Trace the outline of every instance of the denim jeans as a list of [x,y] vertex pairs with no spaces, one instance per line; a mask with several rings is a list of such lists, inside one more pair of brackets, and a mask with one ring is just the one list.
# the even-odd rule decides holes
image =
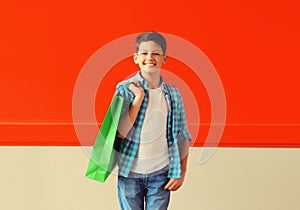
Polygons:
[[144,174],[130,173],[129,177],[125,177],[119,176],[118,179],[118,197],[121,209],[124,210],[144,210],[144,199],[145,203],[146,210],[166,210],[169,204],[170,196],[170,190],[163,190],[164,186],[168,183],[169,179],[167,176],[167,171],[163,172],[163,171],[153,173],[149,174]]

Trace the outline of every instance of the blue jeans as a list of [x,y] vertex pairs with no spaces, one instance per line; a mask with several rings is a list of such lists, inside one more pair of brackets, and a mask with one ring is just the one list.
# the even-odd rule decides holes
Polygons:
[[118,195],[120,206],[122,210],[144,210],[144,199],[146,204],[146,210],[165,210],[168,208],[170,197],[170,190],[163,190],[164,186],[168,183],[169,179],[167,176],[167,172],[161,172],[159,173],[155,172],[150,174],[144,174],[130,173],[129,177],[125,177],[119,176],[118,179]]

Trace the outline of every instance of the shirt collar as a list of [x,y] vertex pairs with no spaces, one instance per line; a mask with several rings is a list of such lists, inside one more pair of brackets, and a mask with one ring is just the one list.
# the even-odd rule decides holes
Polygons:
[[[142,85],[145,90],[148,90],[148,82],[142,77],[141,72],[140,70],[135,76],[134,79],[139,81]],[[168,93],[168,89],[166,84],[161,76],[160,75],[161,84],[162,88],[164,92],[164,93]]]

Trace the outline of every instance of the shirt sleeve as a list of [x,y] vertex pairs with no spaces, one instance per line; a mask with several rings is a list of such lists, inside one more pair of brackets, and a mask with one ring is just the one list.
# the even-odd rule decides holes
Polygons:
[[179,104],[179,108],[180,116],[179,114],[180,120],[180,128],[178,136],[178,142],[180,142],[186,139],[188,139],[191,143],[192,139],[192,138],[187,125],[186,114],[183,100],[180,93],[178,94],[179,96],[178,100]]
[[122,82],[118,84],[116,88],[116,92],[115,95],[120,96],[123,98],[123,103],[121,112],[121,116],[122,116],[126,113],[127,113],[132,102],[132,93],[128,90],[125,82]]

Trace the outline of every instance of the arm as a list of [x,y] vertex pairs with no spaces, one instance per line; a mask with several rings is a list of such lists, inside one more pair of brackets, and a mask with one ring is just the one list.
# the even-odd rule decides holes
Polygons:
[[180,132],[178,136],[177,135],[178,141],[178,146],[180,158],[181,170],[182,173],[180,178],[170,178],[170,180],[166,186],[164,188],[172,191],[175,191],[179,189],[182,185],[184,181],[185,175],[187,170],[187,166],[189,147],[189,143],[191,140],[191,136],[188,130],[185,112],[184,105],[181,95],[179,98],[180,119],[181,123]]
[[141,105],[144,98],[144,91],[139,82],[137,81],[133,81],[132,84],[129,85],[128,89],[134,93],[135,97],[127,113],[125,113],[121,118],[118,127],[118,137],[122,138],[122,139],[126,137],[129,131],[132,127],[134,123],[138,113]]
[[181,164],[182,176],[184,177],[186,173],[187,169],[188,154],[189,150],[189,141],[190,140],[186,139],[180,143],[179,146],[181,160]]
[[189,148],[189,141],[188,139],[184,139],[179,145],[180,154],[181,162],[180,161],[181,165],[182,174],[180,178],[170,178],[169,182],[167,184],[164,188],[166,190],[175,191],[179,189],[182,185],[184,181],[185,176],[187,169],[188,154]]

